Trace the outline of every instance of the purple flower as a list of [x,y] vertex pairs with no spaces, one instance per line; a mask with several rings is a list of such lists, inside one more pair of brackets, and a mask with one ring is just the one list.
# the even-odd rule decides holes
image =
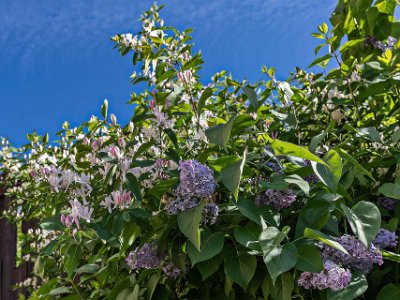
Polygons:
[[181,273],[180,269],[176,268],[172,262],[168,262],[163,268],[163,272],[168,276],[174,279],[176,279]]
[[266,165],[274,172],[279,172],[281,169],[281,167],[279,166],[280,165],[274,162],[267,162]]
[[168,214],[173,215],[175,215],[179,213],[180,212],[191,209],[198,206],[199,202],[197,199],[189,198],[188,198],[184,200],[179,199],[172,201],[168,203],[167,208]]
[[181,198],[207,198],[211,196],[214,192],[216,188],[216,182],[213,176],[213,172],[211,169],[195,160],[187,160],[181,162],[179,167],[180,171],[180,183],[176,190],[176,195]]
[[395,209],[398,200],[392,199],[394,198],[385,197],[383,198],[378,199],[378,204],[383,208],[390,212],[393,212]]
[[379,250],[372,243],[369,250],[361,241],[350,235],[347,234],[335,239],[338,242],[345,248],[349,255],[337,249],[332,247],[325,244],[321,246],[322,250],[321,255],[324,261],[328,261],[329,260],[339,265],[346,267],[350,267],[360,271],[364,274],[369,273],[372,269],[374,263],[381,265],[383,264],[383,260],[382,255]]
[[351,278],[351,274],[349,270],[340,267],[336,264],[331,261],[327,260],[324,264],[324,270],[318,273],[306,272],[302,272],[298,280],[298,284],[306,289],[317,289],[321,290],[324,289],[329,288],[333,290],[338,290],[347,287],[350,282]]
[[203,218],[202,223],[206,225],[208,225],[206,224],[212,225],[216,222],[218,215],[219,211],[218,206],[214,203],[209,203],[204,206],[202,213]]
[[391,232],[387,230],[383,229],[380,229],[380,230],[372,243],[377,247],[382,249],[389,248],[396,248],[398,243],[398,238],[395,232]]
[[151,243],[145,243],[141,248],[137,248],[133,251],[131,251],[126,259],[128,266],[134,270],[139,270],[143,268],[148,269],[152,269],[159,268],[165,256],[159,254],[158,245],[154,242]]
[[279,190],[269,189],[257,195],[255,201],[258,206],[267,205],[269,205],[273,207],[277,210],[282,210],[280,209],[286,208],[292,205],[292,203],[296,201],[296,196],[293,192],[292,190]]

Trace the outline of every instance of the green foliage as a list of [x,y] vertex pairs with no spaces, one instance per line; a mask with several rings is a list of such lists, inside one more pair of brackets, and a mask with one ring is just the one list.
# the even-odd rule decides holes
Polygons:
[[[322,42],[315,50],[317,57],[311,62],[312,72],[296,68],[286,80],[277,79],[275,68],[262,67],[265,80],[255,83],[235,79],[225,71],[214,74],[211,84],[203,84],[198,72],[203,62],[200,53],[194,53],[189,29],[182,32],[165,25],[160,16],[160,7],[154,5],[142,15],[142,30],[134,36],[119,34],[112,38],[121,55],[132,55],[133,69],[132,84],[140,84],[129,100],[135,110],[128,125],[119,125],[114,114],[109,114],[107,99],[101,107],[101,115],[72,129],[67,121],[58,134],[60,140],[50,145],[48,134],[41,136],[34,132],[27,135],[28,143],[17,149],[3,138],[0,156],[0,172],[7,197],[14,199],[4,216],[21,227],[22,222],[34,220],[41,226],[36,231],[18,235],[22,258],[34,261],[30,299],[289,299],[352,299],[356,298],[387,299],[399,293],[398,264],[400,260],[399,248],[379,249],[385,262],[365,276],[351,268],[352,279],[348,286],[339,290],[306,290],[297,283],[301,272],[320,272],[325,268],[320,246],[324,244],[349,254],[336,238],[347,233],[353,235],[369,248],[381,227],[399,233],[399,206],[387,207],[385,196],[400,201],[400,95],[399,91],[400,69],[399,42],[389,46],[389,37],[399,37],[400,25],[393,15],[398,1],[339,0],[329,23],[321,23],[313,35]],[[204,169],[188,181],[182,174],[181,161],[196,160]],[[146,255],[152,256],[141,266]],[[149,248],[156,247],[155,255]]]

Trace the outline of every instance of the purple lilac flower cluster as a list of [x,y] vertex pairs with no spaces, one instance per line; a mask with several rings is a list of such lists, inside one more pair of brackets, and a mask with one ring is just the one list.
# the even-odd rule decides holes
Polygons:
[[198,206],[199,202],[197,199],[192,198],[188,198],[183,200],[179,199],[175,200],[168,203],[167,208],[168,214],[173,215],[177,214],[180,212],[191,209]]
[[302,272],[298,280],[298,284],[306,289],[317,289],[321,290],[324,289],[329,288],[333,290],[338,290],[347,287],[350,282],[351,278],[351,274],[349,270],[342,268],[333,262],[328,260],[324,262],[324,270],[318,273],[306,272]]
[[157,244],[154,242],[150,243],[145,243],[141,248],[137,248],[133,251],[131,251],[126,259],[128,266],[134,270],[139,270],[143,268],[148,269],[152,269],[159,268],[165,256],[159,254],[159,250]]
[[392,212],[394,211],[397,204],[398,200],[396,200],[392,198],[387,197],[383,197],[383,198],[378,199],[378,204],[383,208],[390,212]]
[[[309,183],[314,183],[314,184],[318,183],[319,179],[317,175],[313,173],[313,174],[308,175],[303,178]],[[311,162],[310,160],[306,160],[304,161],[305,165],[306,166],[311,166]]]
[[[198,206],[202,198],[209,198],[214,192],[216,188],[216,182],[213,176],[213,172],[211,169],[195,160],[188,160],[180,162],[180,183],[175,192],[177,199],[168,203],[167,208],[168,214],[173,215]],[[213,203],[208,203],[203,209],[203,224],[207,224],[211,225],[215,223],[218,215],[218,206]]]
[[363,243],[351,235],[346,234],[336,239],[346,250],[349,254],[349,255],[337,249],[324,244],[320,247],[322,248],[321,255],[324,261],[330,260],[335,263],[342,266],[346,267],[350,267],[360,271],[364,274],[369,273],[372,269],[374,263],[381,265],[383,264],[383,260],[382,255],[379,250],[372,243],[369,250],[367,248]]
[[280,165],[274,162],[268,162],[266,163],[267,167],[269,167],[273,172],[277,172],[281,171],[281,167],[279,166]]
[[282,210],[280,209],[286,208],[292,205],[292,203],[296,201],[296,196],[293,192],[293,191],[289,189],[287,190],[279,190],[269,189],[257,195],[255,201],[258,206],[266,205],[270,205],[271,206],[277,210]]
[[380,230],[372,243],[377,247],[382,249],[389,248],[396,248],[398,243],[398,239],[397,235],[393,232],[383,229],[380,229]]
[[181,273],[180,269],[177,268],[172,262],[168,262],[163,268],[163,272],[168,276],[174,279],[176,279]]
[[392,50],[393,52],[394,47],[397,42],[397,40],[395,37],[389,36],[386,43],[384,43],[380,41],[377,40],[376,37],[372,36],[373,37],[368,37],[365,42],[368,45],[370,45],[376,49],[378,49],[384,52],[388,49]]
[[214,192],[216,187],[216,182],[213,176],[213,172],[211,169],[195,160],[185,160],[180,163],[180,183],[176,191],[176,195],[181,198],[207,198],[211,196]]
[[219,211],[218,206],[214,203],[209,203],[205,205],[202,212],[203,217],[202,222],[203,224],[208,225],[206,224],[212,225],[216,222],[218,215]]

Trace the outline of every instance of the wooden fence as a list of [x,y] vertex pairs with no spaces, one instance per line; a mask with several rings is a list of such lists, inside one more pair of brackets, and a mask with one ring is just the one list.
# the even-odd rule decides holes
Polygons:
[[[23,290],[14,291],[13,287],[16,283],[24,281],[32,271],[32,264],[23,263],[17,269],[16,264],[17,238],[17,227],[13,224],[9,223],[6,219],[2,218],[0,220],[0,300],[11,300],[18,299],[18,293],[24,293],[27,297],[27,292]],[[2,212],[8,208],[11,200],[4,196],[4,191],[0,186],[0,217]],[[26,223],[22,223],[22,231],[26,233],[32,224]]]

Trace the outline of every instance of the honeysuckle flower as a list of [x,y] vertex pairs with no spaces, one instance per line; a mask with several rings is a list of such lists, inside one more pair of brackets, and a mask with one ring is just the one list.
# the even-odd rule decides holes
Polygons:
[[117,123],[117,119],[115,115],[114,114],[110,114],[110,120],[113,125],[116,125]]

